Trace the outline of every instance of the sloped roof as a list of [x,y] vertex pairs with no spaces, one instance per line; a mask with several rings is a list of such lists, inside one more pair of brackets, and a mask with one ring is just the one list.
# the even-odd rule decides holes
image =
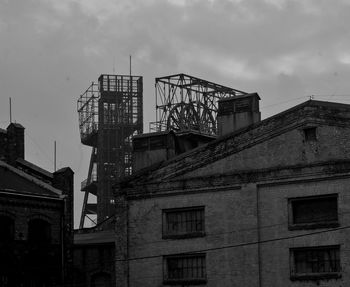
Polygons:
[[219,138],[197,148],[166,161],[154,165],[137,172],[132,176],[121,181],[121,185],[126,185],[133,182],[139,182],[160,181],[178,176],[199,168],[221,159],[227,156],[238,152],[246,148],[267,140],[270,136],[283,133],[287,129],[291,129],[308,121],[318,119],[330,123],[338,125],[347,123],[349,125],[350,115],[350,105],[330,102],[309,100],[292,108],[275,115],[255,124]]
[[19,158],[15,161],[20,165],[23,166],[32,170],[44,176],[52,179],[53,177],[52,173],[51,173],[44,169],[36,165],[21,158]]
[[[62,191],[39,179],[31,175],[26,173],[23,171],[8,164],[3,161],[0,160],[0,168],[4,168],[29,181],[33,183],[42,189],[38,189],[38,194],[41,194],[47,196],[58,197],[62,197]],[[19,191],[22,193],[29,193],[24,190]]]

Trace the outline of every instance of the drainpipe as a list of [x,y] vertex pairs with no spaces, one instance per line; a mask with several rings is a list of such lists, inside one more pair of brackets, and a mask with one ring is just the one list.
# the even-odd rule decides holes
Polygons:
[[61,233],[60,231],[61,237],[61,281],[64,286],[65,282],[65,268],[64,261],[65,263],[64,244],[64,232],[65,228],[64,219],[65,209],[66,203],[66,199],[63,199],[63,211],[61,217]]
[[261,254],[261,242],[260,244],[261,238],[261,231],[260,212],[260,198],[259,189],[257,185],[255,185],[256,191],[256,201],[257,219],[257,237],[258,245],[257,243],[258,253],[258,286],[261,287],[262,287],[262,281]]

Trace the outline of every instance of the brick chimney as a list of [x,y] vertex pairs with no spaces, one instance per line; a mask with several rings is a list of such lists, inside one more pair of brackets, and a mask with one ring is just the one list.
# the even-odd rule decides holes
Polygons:
[[17,123],[11,123],[7,128],[7,153],[6,157],[9,164],[15,164],[13,163],[17,160],[16,159],[20,158],[24,159],[25,153],[24,134],[24,130],[25,128],[21,125]]
[[259,108],[259,102],[260,98],[257,93],[253,93],[240,96],[233,97],[220,99],[218,102],[218,113],[217,117],[218,127],[218,135],[222,136],[236,131],[258,122],[261,120],[261,114]]

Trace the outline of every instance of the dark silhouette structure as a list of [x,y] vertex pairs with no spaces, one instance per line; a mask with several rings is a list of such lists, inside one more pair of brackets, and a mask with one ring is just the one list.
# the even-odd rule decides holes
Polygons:
[[173,75],[156,78],[155,86],[156,98],[156,122],[150,123],[150,130],[158,132],[168,130],[180,131],[189,130],[197,131],[201,133],[213,135],[217,135],[217,128],[216,119],[218,108],[217,100],[224,98],[244,95],[248,93],[231,88],[182,73]]
[[6,130],[0,129],[0,224],[1,228],[0,235],[0,286],[4,287],[21,286],[35,287],[48,286],[60,286],[71,283],[72,275],[73,219],[73,171],[69,168],[64,168],[52,173],[45,170],[24,159],[24,127],[19,124],[11,123]]
[[[87,178],[82,184],[81,190],[85,193],[80,224],[80,228],[84,228],[85,216],[91,219],[90,215],[97,215],[97,224],[105,220],[114,214],[114,201],[112,191],[112,186],[116,179],[120,178],[126,175],[130,175],[132,171],[132,136],[142,133],[143,127],[143,111],[142,106],[143,80],[141,76],[123,75],[104,75],[99,76],[98,83],[92,83],[90,87],[81,95],[78,101],[79,124],[82,144],[92,147],[91,159]],[[97,197],[97,203],[88,203],[90,194]]]

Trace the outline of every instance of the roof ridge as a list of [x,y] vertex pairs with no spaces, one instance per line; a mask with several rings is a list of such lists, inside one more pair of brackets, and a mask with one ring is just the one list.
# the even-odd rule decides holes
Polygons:
[[63,196],[62,191],[41,180],[37,178],[34,176],[28,174],[23,171],[0,160],[0,167],[4,167],[22,177],[30,181],[47,190],[59,196]]
[[[254,124],[218,138],[208,143],[170,159],[162,162],[152,168],[146,168],[144,172],[140,171],[136,176],[125,180],[126,181],[136,180],[144,175],[149,178],[166,179],[172,178],[193,170],[204,166],[221,159],[225,156],[233,154],[240,151],[245,148],[263,141],[272,134],[275,133],[276,135],[301,125],[303,125],[314,112],[303,108],[308,106],[317,107],[323,106],[332,107],[343,107],[349,110],[350,105],[323,101],[308,100],[291,108],[281,112]],[[207,158],[201,162],[190,160],[191,157],[195,157],[197,154]],[[217,150],[221,149],[220,156],[205,156],[205,153],[214,153],[215,148]],[[237,150],[232,147],[237,147],[237,144],[241,144],[247,142]],[[264,129],[259,132],[254,134],[249,132],[260,130],[258,128]],[[249,144],[243,137],[249,135]],[[286,115],[292,115],[286,122]],[[264,126],[272,125],[265,131]],[[272,124],[275,120],[279,120],[279,122]],[[176,166],[176,171],[171,170]],[[227,150],[228,146],[232,149]],[[253,143],[250,141],[255,139]],[[300,116],[302,112],[303,117]]]

